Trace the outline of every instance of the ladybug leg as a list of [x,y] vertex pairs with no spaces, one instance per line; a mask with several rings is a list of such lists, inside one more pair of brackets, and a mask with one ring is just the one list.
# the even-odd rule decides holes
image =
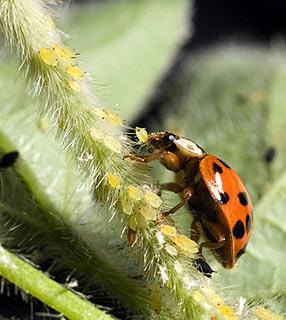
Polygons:
[[197,217],[194,217],[194,218],[191,224],[191,233],[190,237],[192,241],[198,242],[200,238],[201,234],[201,225]]
[[170,191],[175,193],[179,193],[183,191],[183,187],[181,186],[177,183],[169,182],[171,183],[164,183],[159,185],[159,186],[161,190],[165,190]]
[[157,160],[161,160],[163,165],[168,169],[176,172],[180,170],[181,168],[180,161],[177,155],[172,152],[168,151],[162,151],[154,154],[148,155],[129,154],[124,156],[123,159],[129,158],[130,159],[139,162],[147,163],[151,161]]
[[215,239],[218,243],[225,241],[225,236],[224,232],[219,224],[214,222],[208,221],[210,220],[203,219],[202,221],[202,225],[206,228]]
[[159,223],[161,221],[169,215],[174,213],[179,209],[186,204],[191,197],[193,193],[193,188],[189,187],[190,188],[185,188],[183,194],[184,192],[183,200],[178,204],[172,208],[167,211],[161,213],[158,219]]
[[222,229],[219,224],[203,219],[202,222],[203,226],[207,229],[214,238],[217,241],[215,242],[204,242],[200,244],[200,252],[202,251],[202,247],[204,247],[212,249],[217,249],[223,247],[225,244],[225,235]]
[[[206,261],[206,260],[202,253],[202,247],[207,246],[211,243],[205,242],[199,245],[199,258],[196,259],[194,264],[198,270],[204,274],[206,276],[210,278],[212,273],[215,271],[211,269],[211,268]],[[190,238],[194,241],[198,243],[198,242],[203,231],[202,230],[202,226],[200,221],[196,214],[195,215],[191,225],[191,230],[192,230]]]
[[142,162],[147,163],[151,161],[160,159],[165,151],[164,151],[153,154],[147,155],[132,154],[128,154],[123,156],[123,159],[127,159],[128,158],[135,161],[140,162]]
[[223,242],[202,242],[199,247],[199,253],[202,254],[202,248],[214,249],[218,249],[224,246],[225,245],[225,241],[221,241]]

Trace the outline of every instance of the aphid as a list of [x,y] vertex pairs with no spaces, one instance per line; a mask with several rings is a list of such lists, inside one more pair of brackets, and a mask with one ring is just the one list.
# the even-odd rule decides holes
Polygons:
[[5,155],[1,158],[0,163],[0,168],[3,169],[10,167],[15,163],[19,156],[19,152],[15,151],[14,151],[4,154]]
[[238,259],[245,251],[253,229],[253,216],[251,200],[245,187],[237,173],[224,162],[216,157],[207,153],[193,141],[168,132],[161,132],[148,134],[148,150],[155,150],[147,155],[131,154],[124,157],[146,163],[154,160],[158,160],[168,169],[176,173],[176,182],[169,183],[162,185],[164,189],[181,194],[182,201],[174,207],[165,212],[161,213],[160,219],[174,213],[186,203],[194,215],[191,238],[197,242],[203,233],[207,241],[201,243],[200,248],[206,247],[211,249],[214,255],[221,264],[226,268],[232,268]]

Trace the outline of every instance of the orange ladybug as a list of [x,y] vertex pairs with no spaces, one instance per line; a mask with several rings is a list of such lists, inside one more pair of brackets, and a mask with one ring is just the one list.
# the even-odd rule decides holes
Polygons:
[[165,212],[161,213],[161,219],[175,212],[186,203],[194,214],[194,219],[192,225],[192,239],[198,241],[201,235],[204,235],[207,241],[200,244],[200,248],[206,247],[212,249],[213,254],[222,265],[226,268],[232,268],[238,259],[245,251],[253,229],[253,216],[251,200],[245,187],[237,173],[224,162],[216,157],[207,153],[193,141],[168,132],[149,133],[147,143],[150,154],[144,155],[132,154],[125,156],[133,160],[143,162],[149,162],[155,160],[159,160],[168,169],[176,173],[176,182],[169,183],[161,185],[163,189],[175,192],[181,194],[182,201],[171,209]]

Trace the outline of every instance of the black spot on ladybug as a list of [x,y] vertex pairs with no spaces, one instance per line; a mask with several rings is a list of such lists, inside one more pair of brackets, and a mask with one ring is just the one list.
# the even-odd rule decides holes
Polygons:
[[218,173],[216,172],[221,173],[223,172],[223,170],[217,163],[213,162],[213,169],[214,173]]
[[205,260],[201,258],[199,258],[194,261],[194,265],[197,269],[199,271],[205,275],[206,277],[211,278],[213,272],[215,272]]
[[244,248],[239,251],[236,256],[236,260],[238,260],[246,251],[247,244],[246,246],[245,244]]
[[245,230],[243,222],[240,220],[238,220],[233,228],[233,231],[232,229],[233,234],[236,239],[240,239],[243,238],[244,234],[245,234]]
[[271,146],[267,148],[264,153],[264,160],[268,163],[270,163],[275,159],[277,152],[276,148],[272,146]]
[[224,192],[222,193],[220,193],[220,197],[221,197],[219,201],[221,204],[226,204],[229,200],[230,199],[228,193]]
[[13,151],[6,154],[1,158],[0,163],[0,168],[7,168],[12,166],[16,161],[19,156],[19,153],[17,151]]
[[238,195],[239,200],[241,204],[241,205],[245,206],[249,203],[248,202],[247,196],[245,192],[240,192]]
[[251,227],[251,219],[249,214],[247,214],[246,219],[246,229],[247,233],[250,231]]
[[218,159],[226,168],[231,169],[229,165],[226,164],[223,160],[219,159]]

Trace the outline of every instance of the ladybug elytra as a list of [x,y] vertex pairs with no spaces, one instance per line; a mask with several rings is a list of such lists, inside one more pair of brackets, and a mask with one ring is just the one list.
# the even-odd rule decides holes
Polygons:
[[245,251],[253,229],[253,217],[251,200],[245,187],[237,173],[224,162],[218,158],[209,154],[191,140],[184,138],[168,132],[150,133],[147,142],[149,149],[152,153],[145,155],[132,154],[125,156],[133,160],[143,162],[149,162],[154,160],[158,160],[168,169],[176,173],[176,182],[168,183],[162,185],[162,189],[180,193],[182,201],[174,207],[165,212],[161,213],[161,218],[165,217],[175,212],[186,203],[194,215],[191,238],[197,242],[203,233],[207,241],[201,243],[200,248],[206,247],[211,249],[217,260],[226,268],[232,268],[238,259]]

